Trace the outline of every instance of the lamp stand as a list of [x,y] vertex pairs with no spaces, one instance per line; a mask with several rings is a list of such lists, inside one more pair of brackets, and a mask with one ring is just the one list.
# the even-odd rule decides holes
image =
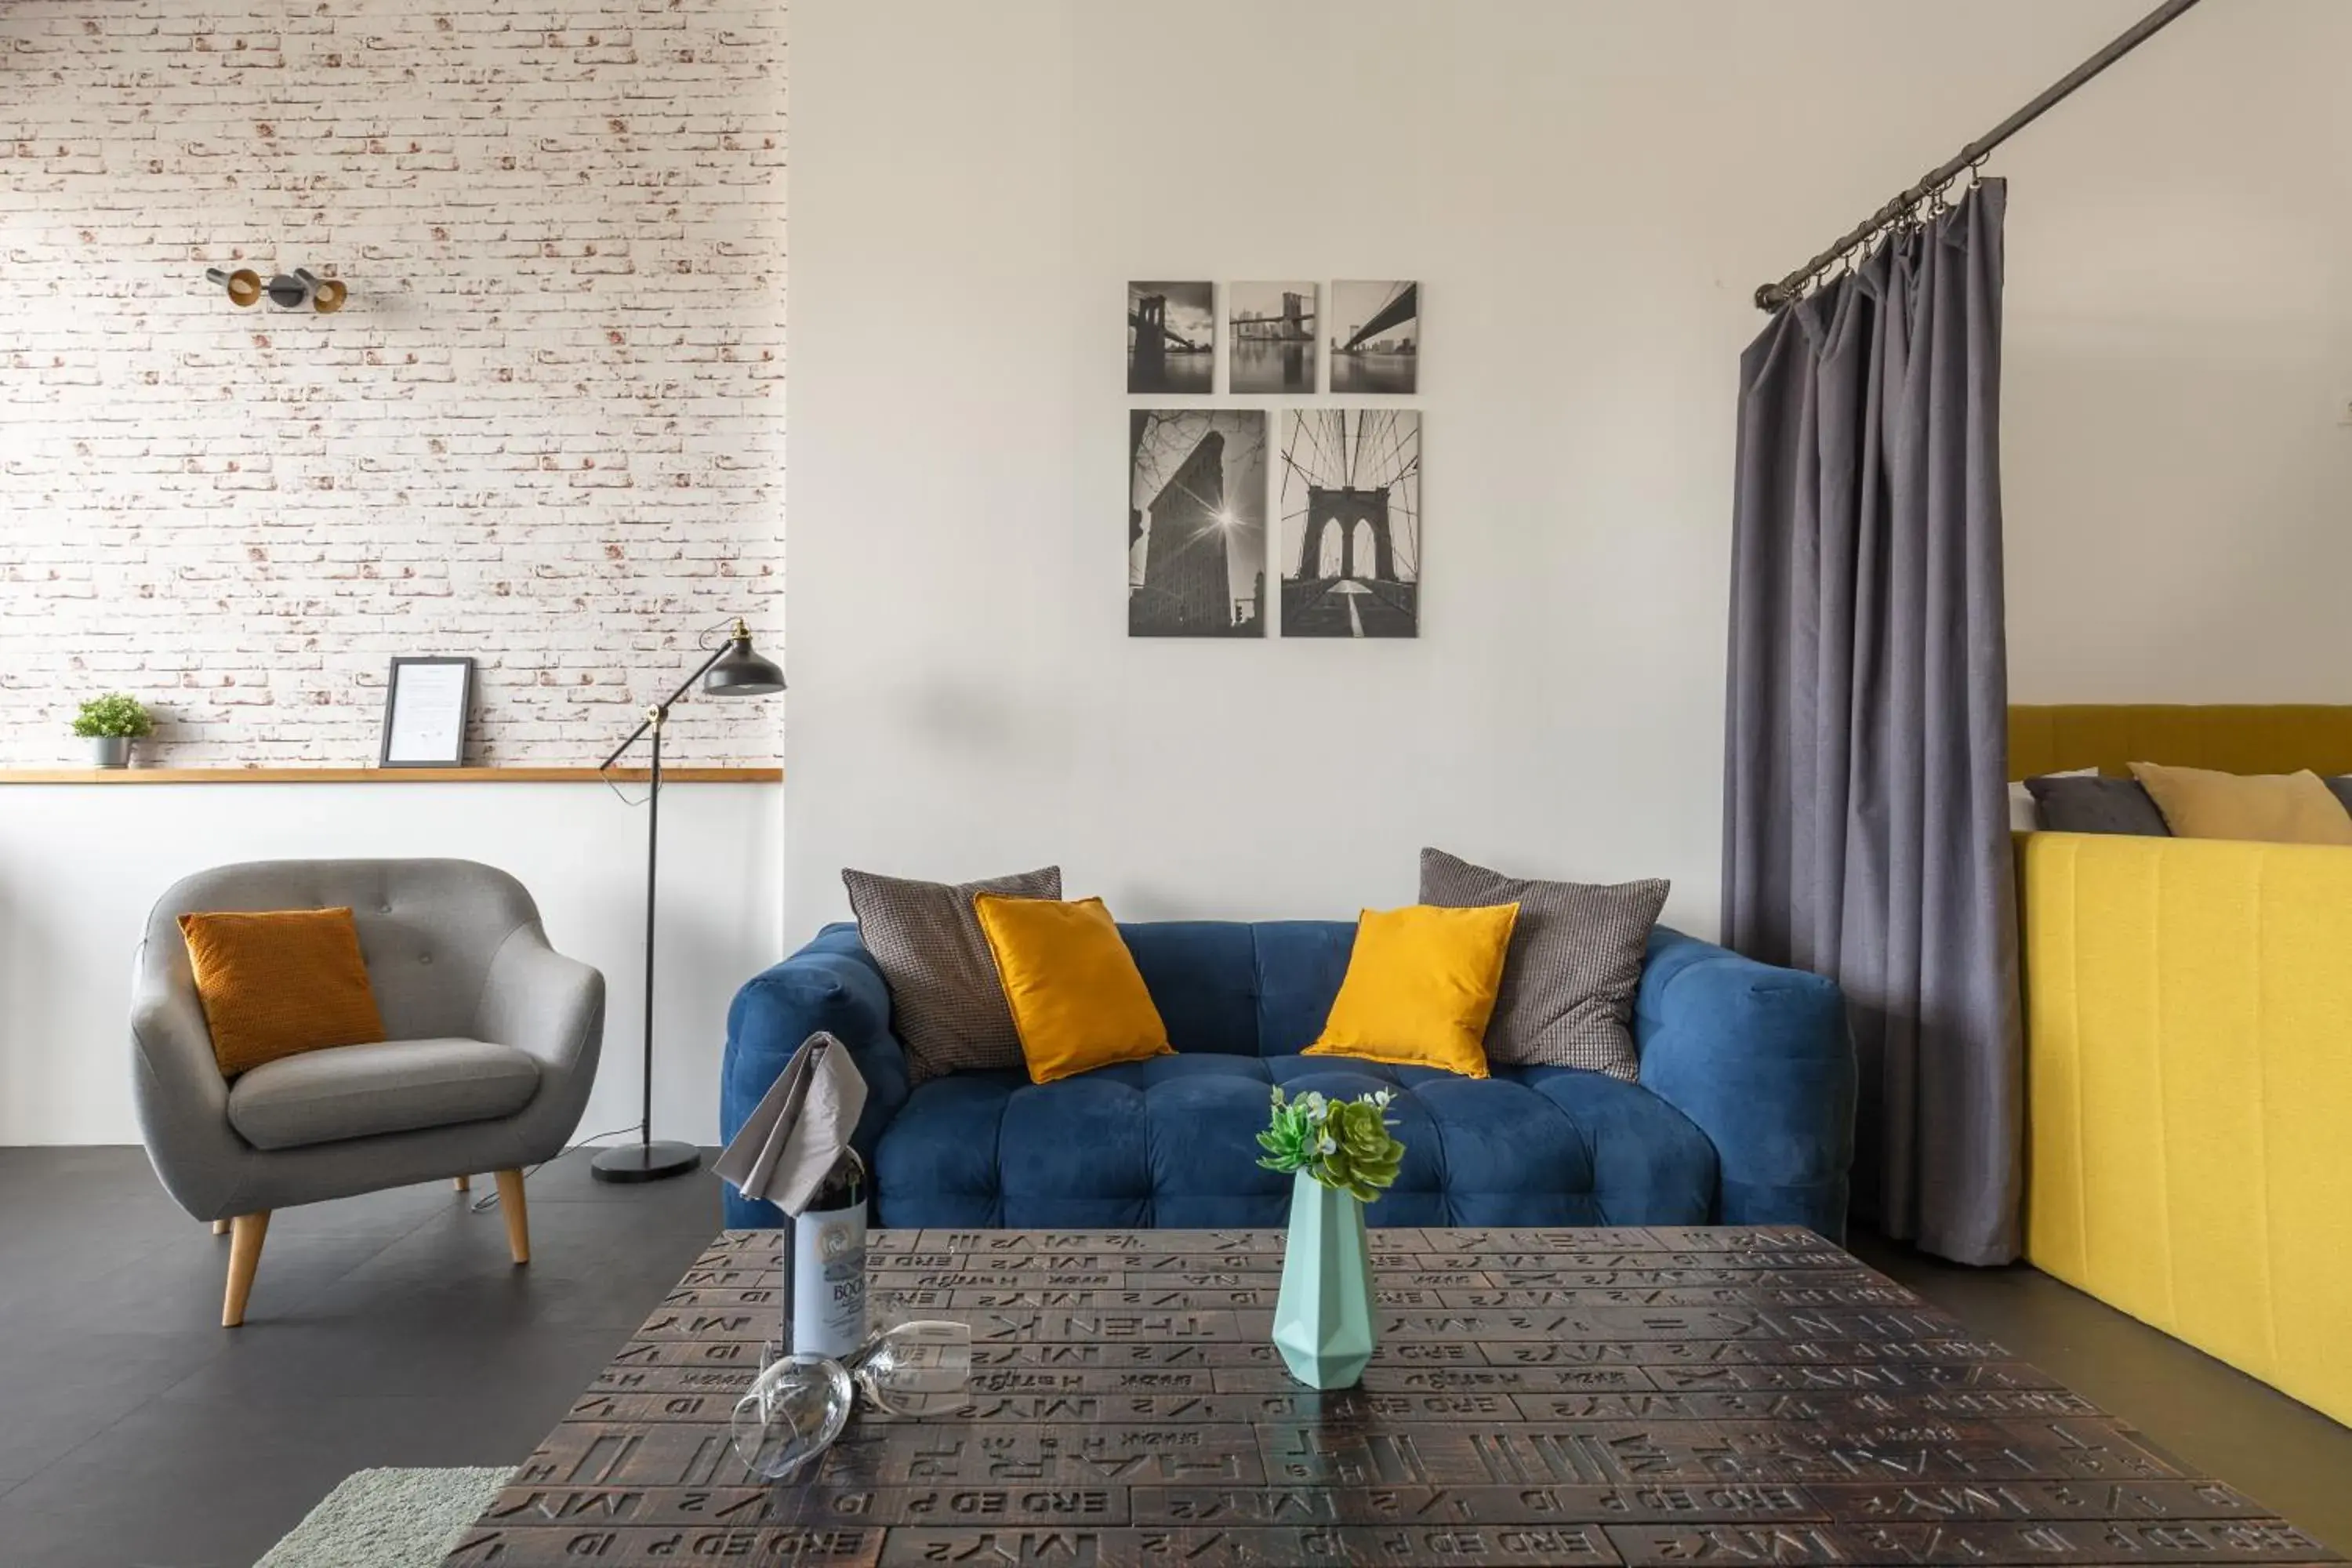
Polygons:
[[607,1183],[641,1183],[675,1176],[697,1169],[700,1163],[700,1151],[690,1143],[650,1139],[651,1095],[655,1024],[655,952],[658,852],[658,816],[662,778],[662,740],[668,703],[649,709],[646,722],[651,741],[650,791],[648,801],[647,870],[642,1099],[638,1144],[616,1146],[601,1152],[591,1161],[593,1178]]

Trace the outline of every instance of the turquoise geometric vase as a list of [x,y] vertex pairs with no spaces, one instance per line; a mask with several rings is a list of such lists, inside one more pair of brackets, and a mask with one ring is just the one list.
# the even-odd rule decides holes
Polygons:
[[1289,1373],[1303,1384],[1322,1391],[1355,1386],[1374,1350],[1370,1271],[1362,1205],[1352,1195],[1323,1185],[1302,1170],[1296,1174],[1282,1279],[1274,1321],[1273,1340]]

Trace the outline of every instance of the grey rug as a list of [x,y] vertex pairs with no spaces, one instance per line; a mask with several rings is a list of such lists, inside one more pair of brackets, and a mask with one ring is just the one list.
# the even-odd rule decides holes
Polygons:
[[507,1468],[370,1468],[350,1475],[262,1558],[255,1568],[438,1568],[457,1537],[483,1512],[511,1473]]

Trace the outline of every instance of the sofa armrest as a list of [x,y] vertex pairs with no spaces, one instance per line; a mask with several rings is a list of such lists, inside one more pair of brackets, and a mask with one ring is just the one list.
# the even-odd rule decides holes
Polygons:
[[142,942],[136,959],[131,1016],[133,1100],[143,1142],[159,1178],[170,1195],[195,1218],[212,1220],[233,1213],[230,1206],[254,1152],[233,1130],[227,1117],[228,1087],[219,1068],[184,950],[158,954]]
[[[877,965],[860,942],[853,924],[830,925],[803,949],[742,985],[730,1006],[722,1077],[721,1135],[731,1140],[800,1046],[814,1032],[830,1032],[846,1047],[868,1089],[867,1100],[852,1142],[872,1170],[878,1136],[908,1099],[910,1086],[904,1047],[891,1032],[889,991]],[[783,1215],[771,1204],[744,1198],[730,1188],[726,1193],[726,1222],[732,1226],[780,1226]]]
[[1637,996],[1634,1021],[1642,1084],[1687,1115],[1715,1144],[1720,1167],[1717,1220],[1732,1225],[1801,1224],[1834,1241],[1843,1240],[1853,1148],[1857,1069],[1840,989],[1823,976],[1763,964],[1662,927],[1652,937]]
[[605,989],[601,971],[557,952],[546,941],[542,929],[535,923],[516,928],[500,946],[488,972],[474,1026],[475,1037],[521,1050],[559,1077],[584,1072],[593,1077],[601,1044]]

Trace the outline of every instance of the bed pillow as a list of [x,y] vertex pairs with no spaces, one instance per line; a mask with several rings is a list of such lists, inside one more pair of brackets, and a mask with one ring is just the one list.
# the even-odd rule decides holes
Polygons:
[[893,1031],[905,1046],[911,1085],[956,1070],[999,1069],[1026,1073],[1019,1036],[973,902],[982,893],[1059,900],[1063,888],[1058,866],[958,885],[900,879],[849,868],[842,873],[862,942],[880,968],[891,994]]
[[[2011,781],[2009,787],[2010,828],[2012,833],[2037,831],[2044,826],[2038,805],[2026,781]],[[2099,772],[2096,766],[2075,770],[2062,770],[2040,776],[2047,778],[2096,777]]]
[[2269,842],[2352,846],[2352,818],[2316,774],[2307,770],[2289,774],[2249,775],[2134,762],[2131,771],[2152,796],[2175,837]]
[[2137,780],[2104,778],[2094,775],[2053,774],[2024,781],[2038,807],[2040,828],[2058,832],[2168,837],[2171,831],[2154,800]]

